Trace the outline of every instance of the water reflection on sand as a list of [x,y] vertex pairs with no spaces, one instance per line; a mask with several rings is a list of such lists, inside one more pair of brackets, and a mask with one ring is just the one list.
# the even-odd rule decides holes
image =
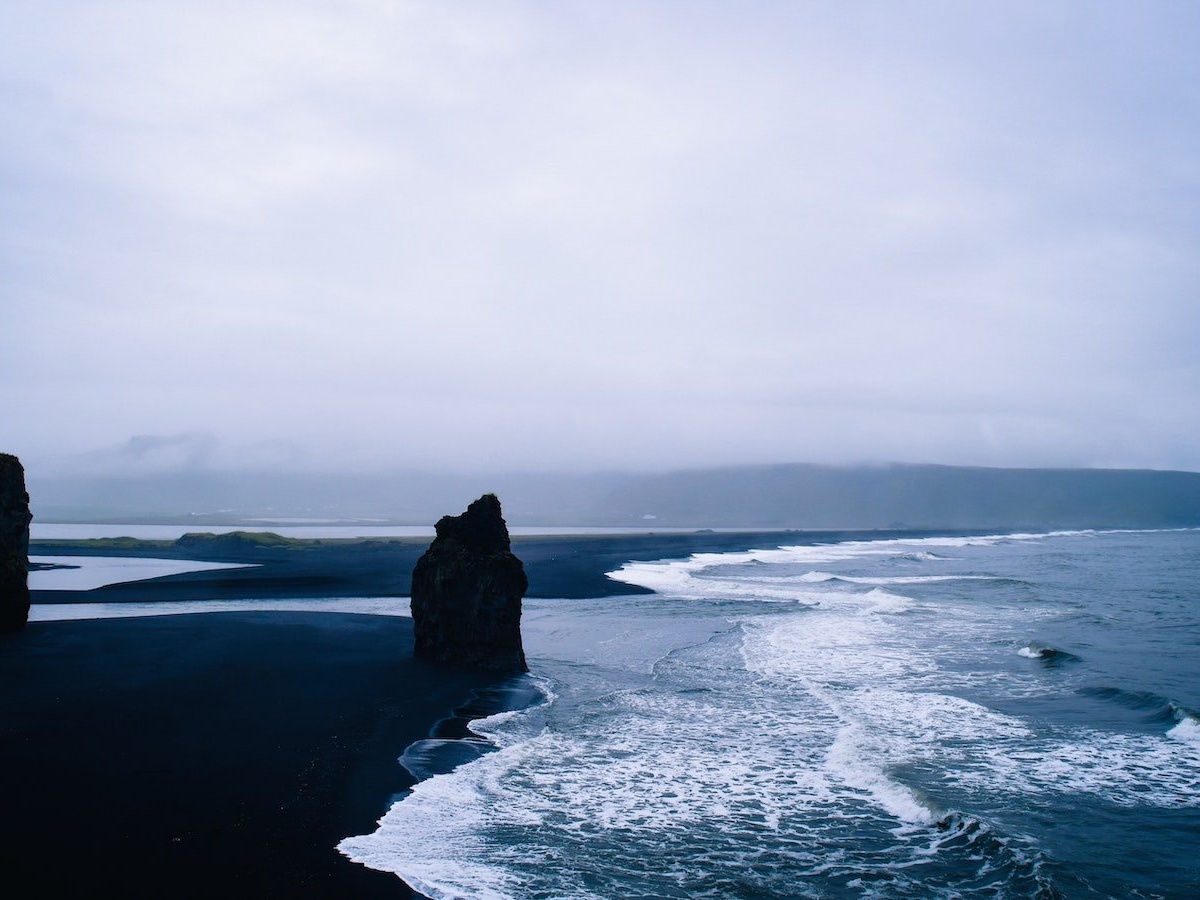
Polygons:
[[28,583],[30,590],[86,591],[110,585],[192,572],[249,567],[248,565],[187,560],[97,556],[55,556],[30,556],[30,564],[61,566],[65,568],[37,569],[29,572]]
[[409,598],[386,597],[382,598],[342,598],[247,600],[225,600],[107,603],[31,604],[29,622],[66,621],[88,619],[134,617],[219,612],[263,611],[327,612],[410,617]]

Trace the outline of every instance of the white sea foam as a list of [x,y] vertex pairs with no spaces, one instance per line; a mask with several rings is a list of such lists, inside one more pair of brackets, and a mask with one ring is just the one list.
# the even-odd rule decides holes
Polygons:
[[841,577],[834,573],[815,571],[811,571],[795,577],[795,580],[805,583],[819,583],[837,580]]
[[897,614],[907,612],[915,608],[917,604],[911,598],[901,595],[892,593],[876,588],[867,593],[864,599],[872,604],[863,610],[863,614]]
[[[696,598],[708,598],[724,593],[738,596],[753,595],[746,582],[756,583],[763,599],[786,599],[785,593],[761,586],[786,574],[781,572],[761,573],[743,568],[735,578],[710,579],[712,571],[757,564],[766,564],[779,568],[786,566],[817,565],[824,563],[901,557],[909,559],[930,561],[943,559],[925,548],[983,547],[1005,542],[1034,541],[1051,535],[1034,533],[969,537],[936,537],[871,541],[850,541],[834,544],[792,545],[775,548],[721,553],[697,553],[683,560],[662,560],[654,562],[630,562],[607,574],[611,579],[647,588],[666,595]],[[894,579],[915,578],[908,584],[928,581],[985,578],[990,577],[967,575],[875,576],[850,576],[818,571],[789,576],[791,580],[818,582],[834,579],[851,580],[862,578],[862,583],[906,583]]]
[[1017,792],[1036,795],[1093,795],[1115,805],[1130,807],[1200,808],[1200,743],[1150,735],[1111,733],[1084,728],[1074,729],[1060,739],[1038,744],[1005,742],[984,751],[985,767],[958,769],[948,774],[949,779],[968,787],[1006,793]]
[[1173,739],[1185,743],[1200,750],[1200,719],[1190,714],[1181,714],[1178,723],[1166,733]]
[[[857,790],[821,764],[821,720],[748,702],[733,722],[730,708],[687,697],[631,692],[612,697],[566,734],[552,729],[422,784],[385,816],[377,833],[343,841],[341,851],[370,866],[383,859],[413,885],[435,897],[482,896],[615,896],[620,888],[611,883],[589,892],[579,877],[603,857],[605,867],[629,877],[675,876],[675,866],[701,852],[752,857],[764,839],[805,847],[815,860],[821,851],[821,835],[808,830],[815,807],[834,807],[838,795]],[[533,832],[539,836],[533,846],[571,847],[569,861],[560,857],[560,850],[532,850],[518,838]],[[471,857],[470,868],[455,865],[465,852]],[[649,846],[660,848],[652,858],[645,857]],[[480,834],[496,837],[478,844]]]
[[932,659],[914,652],[904,636],[903,628],[889,617],[862,615],[870,612],[913,608],[911,599],[877,590],[866,593],[839,593],[826,596],[820,609],[801,617],[755,619],[746,621],[747,637],[743,649],[745,664],[750,671],[782,680],[798,680],[805,685],[830,682],[857,683],[878,678],[900,677],[937,668]]
[[838,576],[839,579],[852,583],[866,585],[915,585],[941,582],[990,580],[992,576],[980,575],[930,575],[926,576]]
[[864,617],[861,613],[910,609],[911,600],[877,590],[845,599],[846,612],[858,601],[874,602],[851,618],[827,607],[802,619],[750,621],[743,650],[747,667],[779,683],[790,683],[822,703],[840,724],[823,764],[828,772],[845,785],[868,794],[890,814],[909,824],[930,825],[945,813],[927,797],[920,796],[889,774],[894,766],[934,759],[944,762],[963,755],[962,747],[1007,736],[1028,734],[1021,722],[956,696],[918,689],[937,669],[936,662],[917,652],[902,627],[886,618]]
[[874,738],[862,724],[850,723],[842,727],[827,752],[824,765],[834,778],[849,788],[866,793],[888,813],[903,823],[928,826],[937,822],[944,813],[934,808],[914,791],[888,776],[881,759],[881,750]]
[[[609,577],[622,582],[648,588],[662,595],[699,600],[745,600],[812,604],[820,601],[820,595],[804,595],[792,586],[768,578],[758,579],[751,577],[719,577],[681,561],[660,563],[628,563],[616,572],[608,573]],[[728,566],[728,562],[721,562],[720,566]]]
[[[1042,659],[1050,647],[1018,640],[1030,619],[1075,614],[1074,602],[1049,602],[1022,584],[966,568],[996,547],[1018,566],[1034,551],[1012,544],[1094,536],[1078,531],[1067,535],[1020,535],[871,542],[714,554],[624,566],[612,577],[657,590],[659,596],[526,605],[527,647],[534,669],[553,670],[554,701],[535,710],[490,717],[475,728],[499,749],[422,784],[389,811],[377,833],[346,839],[340,849],[360,862],[396,872],[428,897],[791,896],[1027,896],[1052,892],[1039,870],[1037,846],[981,816],[980,809],[1077,808],[1080,796],[1129,807],[1196,808],[1200,803],[1200,724],[1184,709],[1168,733],[1114,733],[1009,714],[1025,696],[1061,693],[1072,669],[1016,664],[1010,654]],[[947,547],[962,551],[951,561],[933,551]]]
[[[811,571],[799,576],[777,576],[776,580],[806,583],[820,583],[835,581],[864,585],[877,585],[881,586],[892,585],[919,584],[958,581],[989,580],[992,576],[980,575],[932,575],[910,576],[857,576],[819,571]],[[770,580],[769,576],[762,576],[756,580],[764,581]]]
[[[846,597],[843,611],[829,611],[813,636],[809,611],[745,620],[739,628],[659,658],[647,687],[602,694],[581,705],[539,711],[536,725],[522,712],[474,724],[471,730],[491,736],[501,749],[419,785],[384,817],[377,832],[344,840],[339,849],[358,862],[394,871],[428,896],[611,896],[628,894],[639,879],[659,878],[676,885],[671,894],[705,895],[684,887],[700,853],[721,868],[743,858],[759,868],[775,865],[823,866],[830,855],[858,855],[865,831],[895,845],[895,828],[925,830],[945,813],[928,799],[891,776],[890,767],[912,753],[933,753],[938,731],[951,732],[952,723],[970,722],[972,733],[984,735],[985,713],[956,698],[844,689],[837,680],[886,677],[869,652],[873,640],[893,632],[889,616],[860,617],[856,613],[882,601],[877,592]],[[924,665],[923,660],[892,647],[896,672]],[[785,857],[760,858],[764,841],[787,849]],[[918,841],[893,864],[900,871],[924,845]],[[471,865],[456,866],[466,853]],[[747,672],[744,659],[758,663]]]

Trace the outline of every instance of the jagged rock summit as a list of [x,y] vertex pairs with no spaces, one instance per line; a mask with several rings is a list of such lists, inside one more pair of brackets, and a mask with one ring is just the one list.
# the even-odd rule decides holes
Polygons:
[[498,497],[488,493],[472,503],[460,516],[443,516],[436,524],[436,537],[413,570],[411,611],[414,623],[415,654],[420,657],[508,674],[528,672],[520,634],[521,600],[528,586],[523,564],[513,553]]
[[29,524],[32,518],[29,507],[29,498],[25,485],[23,467],[16,456],[0,453],[0,632],[11,632],[23,628],[27,622],[30,603],[28,581]]

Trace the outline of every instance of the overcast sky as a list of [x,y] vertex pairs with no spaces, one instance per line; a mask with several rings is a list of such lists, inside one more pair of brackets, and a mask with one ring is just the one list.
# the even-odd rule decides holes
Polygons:
[[657,469],[745,462],[912,461],[990,465],[1200,468],[1200,4],[1181,2],[549,2],[358,0],[0,1],[0,447],[32,465],[103,464]]

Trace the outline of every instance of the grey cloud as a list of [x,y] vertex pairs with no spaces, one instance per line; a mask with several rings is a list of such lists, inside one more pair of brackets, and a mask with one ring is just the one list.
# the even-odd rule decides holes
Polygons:
[[664,466],[738,462],[895,460],[1014,465],[1096,464],[1197,469],[1198,390],[1195,234],[1198,13],[1171,5],[1135,10],[1123,4],[666,4],[187,3],[157,6],[121,2],[14,6],[0,49],[1,106],[12,127],[0,140],[0,182],[12,201],[0,221],[6,352],[0,360],[0,417],[6,449],[39,459],[120,444],[135,433],[214,435],[213,460],[279,446],[278,465]]

